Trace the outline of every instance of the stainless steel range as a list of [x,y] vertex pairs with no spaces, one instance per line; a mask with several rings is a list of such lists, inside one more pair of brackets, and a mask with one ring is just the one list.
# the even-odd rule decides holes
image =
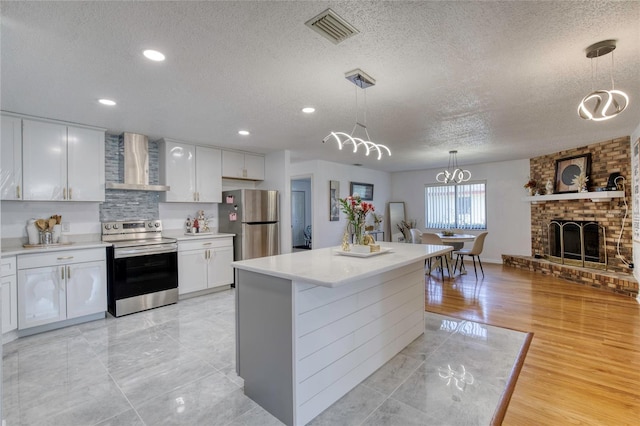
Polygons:
[[133,220],[133,221],[102,222],[102,241],[112,243],[112,247],[107,248],[108,311],[116,317],[178,302],[178,284],[177,243],[175,239],[162,237],[162,225],[160,220]]

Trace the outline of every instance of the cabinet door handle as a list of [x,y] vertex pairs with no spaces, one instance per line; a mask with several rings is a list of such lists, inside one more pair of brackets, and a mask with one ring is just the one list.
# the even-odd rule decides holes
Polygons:
[[67,279],[71,279],[71,271],[70,266],[67,266]]
[[73,199],[72,198],[72,188],[69,188],[68,194],[69,196],[69,200]]
[[197,194],[197,201],[200,201],[200,195],[198,191]]
[[20,185],[17,185],[16,188],[16,198],[19,199],[21,198],[20,191]]
[[66,188],[63,188],[63,200],[66,200]]
[[64,265],[61,269],[61,279],[64,280],[65,278],[65,269]]
[[57,260],[67,260],[72,259],[75,257],[73,256],[64,256],[62,257],[58,257]]

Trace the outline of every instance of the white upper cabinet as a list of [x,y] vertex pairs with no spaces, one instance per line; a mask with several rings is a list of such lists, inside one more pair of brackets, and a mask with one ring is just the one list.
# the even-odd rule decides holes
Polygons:
[[217,203],[221,202],[222,185],[221,174],[221,151],[218,149],[196,146],[196,181],[198,196],[198,201],[203,202],[212,202]]
[[2,115],[1,120],[1,136],[0,144],[1,148],[0,157],[1,161],[0,180],[0,198],[3,200],[22,200],[22,119],[15,117]]
[[67,156],[67,166],[68,200],[75,201],[105,201],[105,155],[104,151],[105,143],[105,131],[97,131],[92,129],[68,127]]
[[161,194],[162,201],[169,202],[200,202],[217,203],[221,201],[222,182],[221,177],[221,153],[219,149],[199,146],[166,139],[159,141],[160,159],[159,169],[161,184],[170,186],[171,190]]
[[60,201],[104,201],[105,176],[104,171],[104,145],[105,139],[104,130],[68,126],[64,124],[23,119],[23,200]]
[[166,140],[161,140],[159,144],[159,163],[160,183],[164,185],[169,185],[171,190],[161,194],[162,201],[171,202],[192,202],[196,201],[195,171],[195,146],[188,144]]
[[242,152],[222,150],[222,176],[228,178],[251,180],[264,180],[265,167],[264,156]]

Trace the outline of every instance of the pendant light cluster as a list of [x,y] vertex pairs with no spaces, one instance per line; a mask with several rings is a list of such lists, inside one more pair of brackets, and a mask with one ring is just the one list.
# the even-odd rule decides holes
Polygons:
[[[356,87],[356,122],[350,134],[343,132],[337,132],[333,131],[322,140],[323,144],[329,140],[335,140],[340,150],[346,145],[353,144],[353,151],[355,154],[360,146],[364,149],[367,156],[373,152],[377,152],[377,159],[381,160],[384,152],[390,156],[392,151],[385,145],[372,142],[367,130],[366,121],[366,88],[375,85],[375,80],[359,69],[344,74],[346,78],[364,91],[365,96],[364,124],[358,121],[358,99],[357,94],[358,89]],[[363,129],[366,139],[355,137],[354,134],[357,128]]]
[[[592,92],[588,94],[583,98],[578,107],[578,115],[583,119],[595,121],[602,121],[610,119],[616,116],[622,112],[628,107],[629,99],[625,92],[615,89],[613,77],[613,70],[614,66],[613,57],[613,51],[616,47],[615,40],[606,40],[589,46],[586,50],[586,57],[591,59],[592,73]],[[601,89],[595,90],[593,89],[594,73],[597,76],[597,58],[596,61],[596,71],[594,72],[593,59],[611,53],[611,90]]]
[[449,153],[449,163],[447,168],[441,172],[437,174],[436,181],[443,184],[454,183],[458,184],[470,180],[471,176],[470,171],[464,169],[460,169],[457,162],[457,150],[450,150]]

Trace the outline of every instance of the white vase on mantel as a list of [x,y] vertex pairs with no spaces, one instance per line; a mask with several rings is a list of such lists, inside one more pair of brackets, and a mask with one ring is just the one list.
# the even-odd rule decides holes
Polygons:
[[548,179],[545,186],[545,191],[546,195],[550,195],[554,193],[553,190],[553,184],[550,179]]

